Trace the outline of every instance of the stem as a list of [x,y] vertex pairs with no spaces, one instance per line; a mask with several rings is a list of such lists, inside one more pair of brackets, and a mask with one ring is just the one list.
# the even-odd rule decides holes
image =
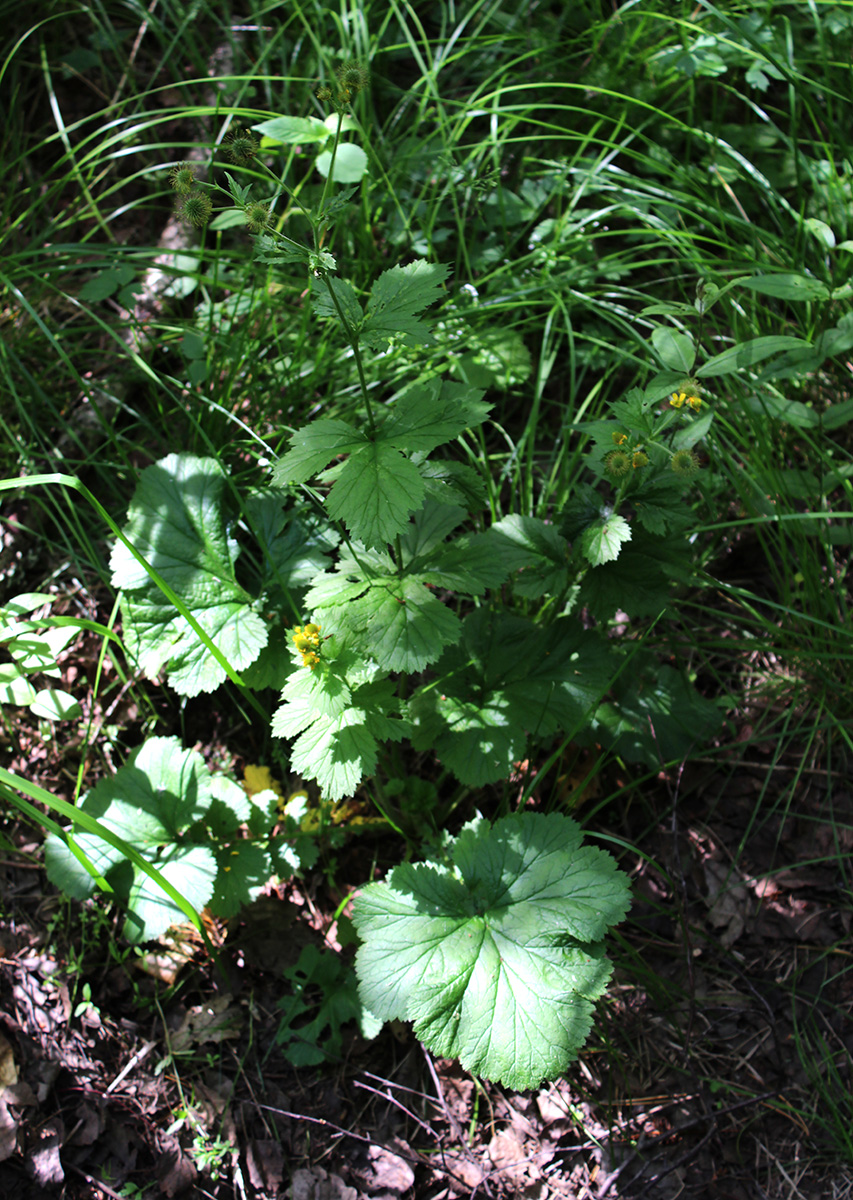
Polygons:
[[351,327],[344,314],[337,296],[331,284],[329,277],[324,273],[322,277],[325,282],[333,304],[353,352],[361,389],[367,412],[369,426],[371,434],[375,433],[375,424],[356,332]]
[[[337,128],[334,135],[329,169],[326,177],[318,211],[321,218],[324,211],[327,197],[332,182],[336,156],[342,125],[344,111],[341,107],[338,112],[338,119]],[[322,248],[327,229],[318,225],[314,227],[315,249],[319,252]]]

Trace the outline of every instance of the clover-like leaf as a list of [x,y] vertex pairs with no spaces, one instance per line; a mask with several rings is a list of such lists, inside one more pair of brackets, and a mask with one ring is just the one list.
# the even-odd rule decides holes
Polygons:
[[581,845],[581,828],[567,816],[524,813],[501,819],[492,827],[481,821],[465,828],[452,846],[449,864],[404,864],[393,869],[385,882],[368,884],[355,901],[353,920],[364,943],[355,959],[362,1003],[379,1018],[413,1020],[415,1033],[434,1054],[458,1057],[465,1069],[516,1089],[533,1087],[562,1073],[584,1043],[592,1022],[593,1003],[605,989],[612,969],[604,956],[602,940],[608,928],[623,919],[630,905],[629,882],[606,852]]

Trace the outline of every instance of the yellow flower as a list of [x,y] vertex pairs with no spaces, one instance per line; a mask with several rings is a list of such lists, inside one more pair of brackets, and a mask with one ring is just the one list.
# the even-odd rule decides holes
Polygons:
[[321,639],[320,638],[321,626],[313,623],[308,623],[303,627],[295,625],[292,639],[297,650],[302,657],[302,664],[312,670],[320,660],[319,652]]
[[670,397],[670,405],[676,409],[680,409],[687,399],[686,393],[682,392],[678,393],[672,393]]

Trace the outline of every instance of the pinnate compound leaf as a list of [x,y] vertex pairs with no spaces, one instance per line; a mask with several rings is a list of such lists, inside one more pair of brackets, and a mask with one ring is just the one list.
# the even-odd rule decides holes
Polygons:
[[[267,642],[267,627],[253,608],[253,600],[237,582],[234,565],[239,548],[227,537],[222,504],[226,476],[218,461],[187,454],[172,454],[143,471],[131,502],[124,534],[184,603],[207,635],[237,672],[253,662]],[[167,667],[173,687],[185,696],[213,690],[227,677],[225,669],[121,541],[114,546],[111,556],[112,583],[123,590],[122,609],[126,647],[150,677]]]
[[433,749],[461,782],[477,787],[508,777],[514,761],[524,756],[527,736],[546,737],[561,729],[574,734],[598,705],[609,684],[609,655],[598,637],[571,618],[562,618],[543,629],[524,619],[481,608],[465,619],[461,647],[447,650],[435,668],[441,684],[422,688],[413,695],[409,710],[414,722],[413,743],[418,750]]
[[431,264],[421,259],[405,266],[395,266],[382,273],[372,287],[360,333],[365,343],[373,349],[380,350],[393,338],[399,338],[406,346],[433,345],[434,340],[425,321],[419,319],[418,314],[442,295],[442,285],[449,273],[449,267],[443,264]]
[[404,864],[393,869],[385,882],[367,885],[355,901],[353,919],[363,942],[355,961],[362,1004],[379,1018],[413,1020],[415,1033],[435,1055],[458,1057],[465,1069],[515,1089],[531,1088],[562,1073],[579,1051],[591,1027],[594,1001],[603,993],[611,972],[601,942],[608,928],[623,919],[630,905],[629,882],[606,852],[581,845],[581,829],[568,817],[527,813],[466,827],[452,845],[450,866]]
[[371,547],[382,547],[403,532],[408,524],[410,514],[423,503],[425,488],[417,468],[389,443],[377,439],[350,455],[340,472],[327,498],[327,510],[332,518],[343,520],[354,537]]

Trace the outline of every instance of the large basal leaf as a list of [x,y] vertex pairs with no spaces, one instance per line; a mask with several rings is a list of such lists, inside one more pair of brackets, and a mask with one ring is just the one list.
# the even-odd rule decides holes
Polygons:
[[526,813],[502,819],[492,827],[482,821],[465,828],[453,845],[450,867],[428,864],[396,866],[384,883],[369,884],[355,900],[353,919],[363,942],[356,961],[362,1002],[378,1018],[413,1020],[416,1034],[435,1055],[459,1057],[464,1068],[515,1089],[529,1088],[561,1074],[583,1044],[591,1025],[594,1000],[603,993],[611,972],[601,941],[608,927],[623,919],[630,904],[628,881],[606,852],[581,845],[581,829],[567,817]]
[[[225,475],[218,461],[187,454],[173,454],[143,471],[131,502],[124,534],[145,560],[163,577],[234,669],[241,670],[255,660],[268,639],[267,626],[253,609],[253,598],[237,583],[234,567],[238,547],[227,537],[222,506]],[[188,696],[215,689],[226,677],[226,672],[194,630],[152,580],[144,567],[120,541],[111,553],[112,583],[125,591],[122,605],[126,646],[150,677],[166,666],[174,689]]]
[[[210,808],[234,802],[244,806],[245,796],[210,776],[202,757],[195,751],[183,749],[175,738],[151,738],[133,753],[115,775],[101,780],[81,801],[80,808],[131,845],[199,910],[207,903],[213,892],[217,864],[208,847],[181,843],[186,830],[201,821]],[[170,924],[186,919],[183,912],[149,875],[135,865],[127,864],[129,882],[118,897],[128,903],[129,914],[124,933],[133,941],[157,938]],[[63,838],[50,834],[44,847],[48,879],[69,895],[82,899],[94,890],[94,880]],[[120,850],[93,833],[76,834],[75,843],[103,876],[126,861]]]

